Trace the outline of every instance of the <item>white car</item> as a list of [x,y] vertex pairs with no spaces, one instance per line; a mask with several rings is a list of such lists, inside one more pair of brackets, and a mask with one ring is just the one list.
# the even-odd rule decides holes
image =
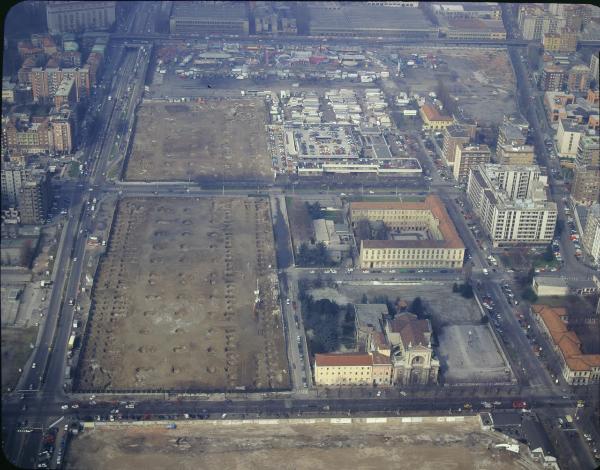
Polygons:
[[35,369],[36,368],[36,364],[35,361],[32,365],[32,369]]
[[66,404],[65,404],[61,406],[62,411],[63,410],[66,410],[70,407]]
[[78,409],[79,407],[79,405],[77,404],[72,404],[71,407],[73,409]]

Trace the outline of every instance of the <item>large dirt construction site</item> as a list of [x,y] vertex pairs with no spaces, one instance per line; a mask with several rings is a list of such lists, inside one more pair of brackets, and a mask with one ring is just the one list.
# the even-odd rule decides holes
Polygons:
[[258,99],[228,100],[212,99],[197,103],[144,102],[138,110],[133,147],[128,162],[125,179],[131,181],[166,181],[209,180],[216,181],[272,179],[271,163],[266,142],[266,112],[264,102]]
[[[260,198],[163,198],[131,199],[119,202],[107,254],[100,264],[92,298],[91,318],[79,371],[78,390],[226,390],[244,386],[247,390],[289,387],[283,331],[279,306],[273,236],[268,201]],[[254,304],[258,278],[259,304]]]
[[126,469],[135,468],[154,469],[175,468],[183,470],[210,469],[238,470],[255,469],[286,469],[303,470],[326,469],[405,469],[409,470],[460,469],[487,470],[542,469],[541,465],[531,462],[524,445],[519,456],[493,446],[507,441],[503,436],[494,432],[483,431],[476,422],[450,423],[420,423],[334,424],[330,423],[296,424],[280,420],[280,424],[259,425],[255,424],[231,425],[207,422],[179,423],[177,429],[167,430],[164,425],[134,426],[107,426],[85,431],[73,440],[65,460],[67,469]]

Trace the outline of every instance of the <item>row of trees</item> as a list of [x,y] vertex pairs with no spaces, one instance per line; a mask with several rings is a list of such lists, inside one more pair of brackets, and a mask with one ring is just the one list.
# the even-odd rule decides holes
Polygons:
[[350,350],[355,347],[354,309],[350,303],[345,306],[341,306],[327,299],[322,299],[315,301],[312,296],[306,295],[302,303],[303,317],[307,332],[308,332],[307,339],[310,345],[310,350],[312,354],[334,352],[339,350],[342,345]]
[[331,258],[324,243],[322,242],[317,243],[315,246],[311,246],[304,241],[300,246],[298,254],[296,257],[296,262],[299,266],[304,267],[334,266],[336,263]]

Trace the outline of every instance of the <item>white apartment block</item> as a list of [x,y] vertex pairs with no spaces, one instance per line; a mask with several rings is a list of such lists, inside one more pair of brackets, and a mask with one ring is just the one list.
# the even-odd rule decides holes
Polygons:
[[582,239],[584,249],[593,260],[597,266],[600,266],[600,203],[596,203],[590,207]]
[[481,218],[481,223],[495,246],[515,244],[545,244],[550,242],[553,238],[557,217],[556,203],[546,200],[545,195],[546,178],[541,175],[537,166],[530,167],[486,164],[481,164],[470,172],[467,188],[467,194],[475,213]]

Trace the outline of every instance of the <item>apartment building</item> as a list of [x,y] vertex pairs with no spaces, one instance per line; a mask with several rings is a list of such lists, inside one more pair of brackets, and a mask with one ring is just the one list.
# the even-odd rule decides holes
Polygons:
[[583,204],[592,204],[600,200],[600,138],[596,135],[583,135],[579,142],[577,156],[575,160],[574,178],[571,193],[572,198],[577,202]]
[[70,77],[62,80],[59,86],[54,95],[54,107],[59,108],[64,105],[68,105],[77,102],[77,93],[74,78]]
[[54,110],[49,117],[49,149],[51,153],[64,154],[68,154],[72,152],[74,144],[74,132],[75,124],[74,114],[68,107],[64,107],[59,110]]
[[589,68],[590,68],[590,78],[596,80],[597,86],[599,85],[598,82],[600,81],[599,70],[599,64],[600,60],[598,50],[591,55],[591,56]]
[[456,180],[461,183],[467,181],[470,169],[473,168],[482,163],[489,163],[491,159],[491,152],[488,146],[484,144],[479,145],[463,144],[464,145],[457,146],[455,152],[455,162],[453,168],[453,173]]
[[116,14],[116,1],[89,1],[52,1],[46,2],[46,13],[48,30],[50,34],[58,34],[67,32],[78,33],[88,30],[91,31],[101,31],[110,29],[115,22]]
[[445,164],[451,167],[454,165],[456,152],[456,147],[463,144],[468,144],[474,136],[470,129],[459,124],[454,124],[444,128],[444,137],[442,154]]
[[534,146],[530,145],[526,145],[516,146],[508,144],[497,146],[497,163],[504,165],[533,165],[535,162]]
[[446,211],[442,202],[437,196],[429,195],[424,202],[381,202],[356,202],[351,204],[350,210],[353,228],[361,219],[373,222],[381,221],[398,236],[394,239],[382,240],[361,240],[359,262],[361,269],[384,268],[442,268],[459,269],[463,266],[464,252],[464,245]]
[[585,127],[570,119],[560,119],[556,136],[557,150],[558,154],[561,158],[561,164],[565,163],[565,166],[572,166],[575,158],[576,157],[580,139],[584,135],[586,130]]
[[442,130],[454,123],[454,120],[452,116],[441,114],[440,110],[435,106],[431,104],[426,103],[419,109],[420,116],[423,122],[423,130]]
[[590,68],[586,65],[575,65],[569,70],[567,78],[567,89],[570,93],[585,92],[589,89],[590,77]]
[[566,106],[575,103],[575,96],[571,94],[567,94],[560,92],[555,92],[547,91],[544,95],[544,104],[550,123],[558,123],[560,119],[563,119],[567,117]]
[[33,176],[28,180],[23,183],[17,196],[17,205],[19,210],[21,223],[26,224],[43,224],[47,216],[50,200],[50,184],[46,174]]
[[520,146],[524,146],[526,143],[526,130],[522,131],[518,126],[510,122],[504,122],[499,126],[499,130],[497,144],[499,146],[503,145]]
[[85,65],[80,68],[47,68],[35,67],[31,69],[30,76],[33,98],[35,102],[52,100],[60,87],[64,79],[74,79],[76,93],[75,97],[77,102],[81,101],[84,97],[89,96],[91,83],[89,66]]
[[600,382],[600,354],[586,354],[582,352],[580,339],[574,331],[568,330],[567,325],[563,319],[568,319],[568,312],[565,308],[553,307],[537,304],[531,307],[533,316],[549,339],[559,358],[563,376],[569,385],[586,385]]
[[563,85],[566,81],[566,71],[563,67],[555,65],[548,65],[543,68],[540,80],[540,86],[541,90],[545,91],[549,91],[558,92],[562,90]]
[[518,20],[519,28],[524,39],[529,40],[542,40],[544,34],[549,33],[558,33],[563,29],[566,23],[564,18],[553,14],[545,10],[541,6],[528,4],[519,7]]
[[557,210],[556,203],[546,200],[547,177],[541,175],[538,166],[525,167],[490,164],[483,164],[470,171],[467,188],[467,195],[475,213],[480,217],[482,226],[496,247],[514,244],[547,244],[552,240],[557,218]]
[[592,259],[596,266],[600,267],[600,202],[595,202],[589,209],[585,226],[582,237],[582,242],[584,249]]
[[542,43],[545,51],[556,53],[568,53],[575,52],[577,47],[577,33],[566,30],[554,33],[549,32],[543,34]]
[[2,165],[0,172],[1,190],[2,208],[15,207],[17,206],[17,197],[23,184],[31,175],[31,169],[21,166],[13,165],[8,163]]
[[43,118],[35,117],[28,121],[22,120],[17,117],[2,117],[2,135],[3,151],[10,153],[21,153],[29,155],[48,152],[49,148],[48,119],[44,117]]

